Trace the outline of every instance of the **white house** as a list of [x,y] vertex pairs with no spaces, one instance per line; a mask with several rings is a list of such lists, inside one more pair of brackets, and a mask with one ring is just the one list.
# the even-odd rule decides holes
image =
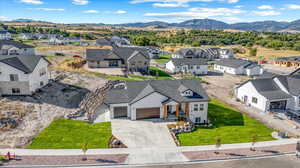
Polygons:
[[206,61],[202,59],[197,59],[179,58],[173,58],[173,59],[166,63],[166,70],[172,73],[186,73],[200,75],[204,75],[208,73],[208,65]]
[[20,35],[19,33],[19,38],[23,40],[36,40],[37,38],[35,34],[33,33],[21,33]]
[[26,44],[14,41],[8,40],[0,40],[0,55],[25,55],[23,56],[31,55],[35,55],[35,51],[34,47]]
[[234,53],[233,50],[229,49],[224,49],[216,47],[207,48],[201,47],[199,48],[183,48],[172,54],[172,58],[201,58],[211,60],[227,58],[232,58],[234,57]]
[[95,118],[95,122],[109,121],[112,119],[121,117],[135,120],[152,118],[165,119],[173,119],[181,116],[189,118],[192,122],[199,123],[207,123],[208,119],[207,117],[208,103],[210,100],[205,91],[198,80],[194,79],[185,79],[183,80],[165,80],[143,81],[122,83],[117,85],[107,93],[104,103],[97,110],[97,115]]
[[300,69],[289,75],[278,75],[271,78],[260,78],[247,81],[241,84],[235,88],[235,94],[237,99],[242,102],[250,106],[252,106],[263,111],[291,111],[300,114]]
[[38,89],[48,84],[49,79],[49,75],[48,68],[49,62],[42,57],[33,55],[29,56],[17,55],[8,55],[6,56],[0,56],[0,95],[30,95],[34,93]]
[[254,62],[246,60],[240,59],[222,59],[214,63],[214,69],[223,73],[227,73],[236,75],[240,75],[255,76],[262,75],[264,72],[264,70],[261,66]]
[[0,40],[10,40],[12,37],[10,33],[8,31],[4,30],[0,30]]

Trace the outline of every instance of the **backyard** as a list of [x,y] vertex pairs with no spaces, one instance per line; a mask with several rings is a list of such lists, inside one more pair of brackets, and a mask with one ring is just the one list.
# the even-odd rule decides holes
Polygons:
[[208,112],[208,116],[210,120],[213,124],[213,126],[209,128],[199,127],[193,132],[189,133],[178,134],[177,136],[182,146],[212,145],[216,143],[216,139],[220,137],[222,144],[242,143],[251,142],[251,140],[254,135],[257,137],[257,141],[264,141],[275,140],[270,134],[274,131],[261,123],[253,119],[246,115],[239,112],[225,104],[215,99],[214,99],[209,103]]
[[112,135],[111,127],[111,123],[109,122],[102,123],[92,124],[82,121],[78,121],[62,119],[59,119],[52,122],[50,126],[44,130],[41,134],[34,138],[31,144],[26,148],[33,149],[80,149],[86,143],[88,144],[88,148],[108,148],[108,144],[109,140]]

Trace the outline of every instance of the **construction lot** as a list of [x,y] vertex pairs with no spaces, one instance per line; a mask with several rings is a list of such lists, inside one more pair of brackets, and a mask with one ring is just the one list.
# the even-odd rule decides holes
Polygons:
[[1,98],[0,110],[0,148],[4,148],[11,147],[9,148],[18,147],[23,148],[31,141],[33,137],[37,135],[51,123],[55,119],[63,117],[77,110],[79,104],[86,94],[103,85],[108,81],[93,75],[56,71],[51,72],[52,81],[46,86],[32,96],[12,96]]

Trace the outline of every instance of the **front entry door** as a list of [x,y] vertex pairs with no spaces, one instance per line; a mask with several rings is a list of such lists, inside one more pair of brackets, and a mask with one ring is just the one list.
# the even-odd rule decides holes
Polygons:
[[244,103],[248,103],[248,96],[244,96]]

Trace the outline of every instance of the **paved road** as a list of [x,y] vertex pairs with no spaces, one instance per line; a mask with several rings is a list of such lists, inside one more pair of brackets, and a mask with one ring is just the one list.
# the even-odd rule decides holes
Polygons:
[[[135,166],[138,168],[299,168],[300,166],[300,159],[298,159],[293,155],[287,155],[285,156],[281,156],[264,158],[248,159],[236,160],[226,161],[208,162],[196,163],[192,163],[178,164],[180,163],[174,164],[159,165],[139,166]],[[121,167],[127,167],[125,166],[118,166]],[[110,167],[113,168],[118,168],[116,167]],[[127,166],[130,167],[134,167],[132,166]]]

